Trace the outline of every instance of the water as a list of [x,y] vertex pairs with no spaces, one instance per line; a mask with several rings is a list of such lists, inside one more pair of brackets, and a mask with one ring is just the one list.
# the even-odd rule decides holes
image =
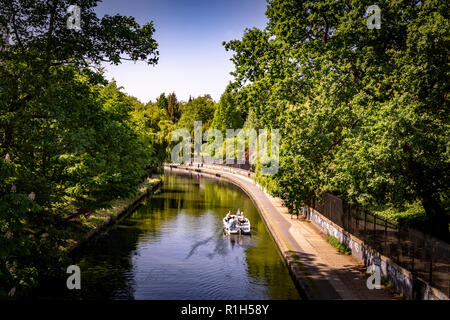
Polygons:
[[[264,224],[250,199],[241,191],[229,183],[223,182],[186,172],[182,174],[165,173],[162,192],[149,198],[141,207],[114,227],[106,236],[100,238],[84,250],[78,264],[81,269],[81,290],[62,290],[58,297],[81,299],[301,299],[287,270]],[[239,207],[250,220],[252,225],[252,235],[223,235],[222,219],[229,209],[235,212]]]

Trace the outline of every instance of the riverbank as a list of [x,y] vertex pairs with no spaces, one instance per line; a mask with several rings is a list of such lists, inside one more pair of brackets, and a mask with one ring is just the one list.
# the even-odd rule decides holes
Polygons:
[[151,178],[147,178],[141,184],[137,195],[129,198],[115,200],[111,202],[111,207],[106,209],[100,209],[95,211],[87,217],[83,216],[78,217],[74,223],[70,223],[67,230],[70,235],[67,241],[67,251],[71,253],[82,247],[87,241],[100,232],[104,230],[135,209],[143,199],[155,191],[160,186],[162,182],[161,178],[153,177]]
[[[377,290],[368,290],[366,283],[368,275],[365,272],[365,268],[352,257],[340,253],[327,242],[324,235],[313,225],[304,219],[291,219],[287,209],[282,204],[281,199],[274,198],[260,190],[253,180],[238,170],[226,171],[212,166],[199,168],[192,166],[172,166],[173,170],[188,170],[226,180],[241,188],[252,200],[260,213],[282,256],[288,267],[295,282],[304,298],[309,299],[356,299],[360,300],[393,299],[394,297],[384,286]],[[165,169],[169,171],[171,166],[167,165]]]

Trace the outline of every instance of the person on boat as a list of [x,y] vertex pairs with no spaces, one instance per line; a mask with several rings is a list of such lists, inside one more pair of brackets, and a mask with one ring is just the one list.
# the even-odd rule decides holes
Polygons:
[[235,217],[232,217],[230,223],[230,229],[234,229],[236,227],[236,223],[237,221]]
[[245,219],[244,212],[241,212],[239,217],[238,218],[239,224],[241,224],[245,222]]
[[230,220],[231,216],[231,210],[229,210],[226,216],[225,220],[228,222]]

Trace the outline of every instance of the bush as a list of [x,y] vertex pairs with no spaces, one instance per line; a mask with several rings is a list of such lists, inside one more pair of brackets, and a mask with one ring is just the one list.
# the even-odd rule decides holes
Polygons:
[[326,237],[326,241],[332,245],[334,247],[341,253],[346,255],[350,255],[351,254],[351,250],[344,244],[340,243],[338,239],[335,237],[328,234]]

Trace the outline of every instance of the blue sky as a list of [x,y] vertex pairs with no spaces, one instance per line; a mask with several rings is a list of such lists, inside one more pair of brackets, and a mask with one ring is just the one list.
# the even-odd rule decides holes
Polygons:
[[244,29],[253,27],[264,28],[267,21],[265,14],[267,4],[265,0],[103,0],[95,10],[100,17],[106,14],[113,15],[118,13],[122,15],[134,16],[141,25],[153,19],[156,31],[153,38],[159,43],[160,61],[155,67],[149,66],[143,62],[136,63],[125,61],[119,66],[105,65],[107,79],[114,78],[120,86],[124,86],[124,91],[136,97],[143,102],[154,101],[161,92],[169,93],[175,91],[179,100],[188,100],[190,94],[194,97],[205,94],[209,94],[217,101],[228,83],[232,78],[229,74],[234,68],[230,58],[232,54],[224,49],[221,42],[242,38]]

